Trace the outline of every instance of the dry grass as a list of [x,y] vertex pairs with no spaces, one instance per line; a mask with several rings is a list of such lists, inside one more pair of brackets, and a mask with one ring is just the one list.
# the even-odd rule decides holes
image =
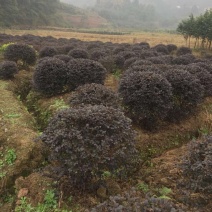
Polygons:
[[[97,41],[97,40],[105,42],[122,43],[131,43],[148,42],[152,46],[162,43],[163,44],[168,44],[172,43],[178,46],[181,46],[186,45],[184,38],[180,35],[160,32],[139,32],[133,33],[126,35],[109,35],[97,34],[87,33],[71,32],[55,30],[56,31],[50,30],[12,30],[6,29],[8,30],[0,30],[0,33],[3,33],[15,35],[19,35],[30,34],[42,36],[52,36],[58,38],[75,38],[79,39],[83,41]],[[193,44],[194,42],[195,41],[190,42]]]

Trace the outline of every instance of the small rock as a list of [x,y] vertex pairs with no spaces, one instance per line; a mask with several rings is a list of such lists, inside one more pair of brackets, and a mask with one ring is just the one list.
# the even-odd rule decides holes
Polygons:
[[147,177],[145,180],[150,186],[154,180],[155,179],[151,176]]
[[160,181],[163,185],[167,185],[169,183],[167,179],[166,178],[162,178]]
[[107,191],[105,187],[104,186],[100,186],[97,190],[97,195],[102,198],[107,198]]
[[193,193],[190,195],[191,199],[198,199],[200,196],[200,194],[198,193]]
[[19,190],[18,194],[17,198],[18,196],[18,200],[19,199],[23,197],[27,196],[27,195],[29,191],[27,188],[23,188]]
[[175,168],[171,170],[168,172],[171,174],[178,174],[180,172],[179,169]]

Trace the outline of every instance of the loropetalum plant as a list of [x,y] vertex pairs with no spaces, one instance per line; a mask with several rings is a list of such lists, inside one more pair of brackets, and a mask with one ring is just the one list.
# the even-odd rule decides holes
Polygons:
[[177,50],[177,46],[174,44],[168,44],[167,47],[169,53],[171,53],[176,50]]
[[41,137],[42,141],[50,147],[51,153],[51,160],[55,160],[59,162],[61,169],[66,175],[70,176],[70,180],[73,184],[75,186],[81,189],[86,188],[93,178],[99,179],[106,170],[113,174],[121,177],[126,176],[135,169],[138,158],[138,153],[135,147],[135,135],[131,127],[131,120],[125,117],[121,111],[113,108],[100,105],[96,105],[94,106],[90,106],[66,109],[57,113],[50,121],[47,128],[44,131]]
[[14,77],[14,74],[18,73],[18,68],[16,63],[12,61],[3,61],[5,62],[1,62],[0,65],[0,79],[10,79]]
[[42,48],[39,53],[39,58],[48,57],[52,57],[58,54],[57,49],[54,47],[46,46]]
[[126,69],[130,67],[137,59],[138,61],[138,57],[133,57],[131,58],[130,58],[126,60],[125,59],[124,65],[124,69]]
[[72,49],[74,50],[70,50],[68,54],[70,56],[76,59],[79,58],[88,59],[89,57],[88,52],[86,50],[82,49]]
[[172,97],[173,104],[171,110],[169,111],[168,120],[173,121],[178,121],[185,118],[194,113],[197,106],[197,105],[203,101],[204,89],[199,80],[194,76],[188,72],[184,70],[180,69],[173,69],[169,70],[163,71],[160,73],[168,80],[172,87],[173,96]]
[[167,116],[168,112],[172,106],[172,89],[171,85],[165,78],[160,75],[153,72],[133,72],[132,73],[128,72],[124,75],[120,82],[119,89],[120,96],[123,98],[123,104],[126,108],[130,115],[133,119],[135,121],[147,129],[151,129],[155,128],[157,121],[164,119]]
[[177,65],[187,65],[194,62],[195,61],[195,57],[191,54],[185,54],[187,55],[183,55],[176,57],[172,60],[172,64]]
[[133,64],[132,62],[132,66],[136,66],[145,65],[152,65],[153,63],[151,61],[142,59],[140,59],[136,60]]
[[184,156],[183,161],[181,165],[182,170],[185,177],[185,185],[194,192],[200,192],[206,194],[212,194],[212,137],[211,135],[206,137],[201,140],[194,140],[189,143],[188,147],[188,151],[186,155]]
[[151,65],[133,65],[126,70],[125,74],[135,72],[152,72],[156,73],[160,71],[159,70],[157,66],[153,64]]
[[13,61],[17,63],[18,61],[22,61],[24,65],[34,65],[36,61],[36,52],[33,48],[28,45],[24,44],[12,44],[8,46],[4,52],[4,58],[7,60]]
[[192,50],[188,47],[182,47],[184,46],[180,47],[177,49],[176,55],[179,56],[188,54],[192,54]]
[[205,69],[211,74],[212,74],[212,62],[211,64],[208,60],[207,62],[201,62],[195,63],[195,66],[198,66]]
[[77,88],[78,86],[86,84],[95,83],[100,84],[104,84],[104,81],[106,77],[106,69],[98,62],[92,60],[86,59],[71,59],[67,64],[68,71],[67,74],[67,85],[69,89],[69,90],[73,90]]
[[120,100],[117,93],[114,92],[110,89],[104,86],[104,85],[92,83],[93,84],[86,84],[77,88],[73,94],[71,94],[70,103],[71,106],[78,106],[83,104],[86,105],[101,105],[113,107],[115,108],[119,108],[120,106]]
[[61,54],[59,55],[55,55],[54,57],[61,60],[66,63],[67,63],[72,59],[74,59],[72,57],[67,55]]
[[159,44],[153,47],[153,49],[154,49],[158,52],[166,55],[170,53],[169,52],[167,46],[163,44]]
[[107,55],[107,53],[103,50],[105,49],[92,49],[92,52],[90,54],[90,59],[97,61],[103,57]]
[[45,95],[55,95],[63,92],[65,88],[67,79],[67,69],[66,65],[62,60],[55,58],[45,58],[45,59],[38,63],[35,69],[35,71],[33,77],[33,87],[39,92]]
[[201,84],[204,88],[204,93],[206,97],[208,96],[212,96],[212,74],[211,74],[205,69],[195,65],[196,64],[192,64],[190,65],[185,67],[186,70],[190,73],[197,77],[199,79]]
[[115,196],[111,196],[109,199],[104,202],[99,204],[95,207],[91,209],[91,212],[126,212],[130,211],[141,212],[183,212],[183,209],[182,209],[176,204],[170,200],[153,197],[148,197],[148,196],[143,200],[141,196],[137,193],[135,188],[133,188],[129,191],[124,193],[125,194]]

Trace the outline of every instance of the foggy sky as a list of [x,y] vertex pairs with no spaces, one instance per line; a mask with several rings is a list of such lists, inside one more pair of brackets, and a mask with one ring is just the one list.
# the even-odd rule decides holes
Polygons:
[[[204,9],[212,7],[212,0],[139,0],[140,3],[147,4],[151,4],[155,5],[160,4],[165,4],[168,6],[176,7],[179,6],[188,6],[195,5],[201,9]],[[59,1],[64,2],[72,4],[76,6],[83,7],[91,7],[95,5],[96,1],[97,0],[61,0]],[[130,0],[132,1],[134,0]]]

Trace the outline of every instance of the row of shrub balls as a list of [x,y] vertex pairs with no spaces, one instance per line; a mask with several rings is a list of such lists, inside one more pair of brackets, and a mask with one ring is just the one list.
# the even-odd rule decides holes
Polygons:
[[[70,181],[77,187],[81,189],[86,188],[95,179],[101,179],[105,171],[109,171],[113,176],[124,178],[134,173],[140,163],[140,157],[136,145],[136,137],[132,127],[131,118],[135,124],[150,130],[154,129],[165,121],[178,121],[194,113],[197,107],[206,97],[211,96],[212,68],[211,59],[197,59],[191,54],[191,50],[185,47],[177,49],[175,45],[160,45],[150,48],[149,43],[127,44],[117,44],[97,42],[84,42],[76,40],[69,41],[74,49],[68,49],[68,55],[58,54],[58,47],[44,47],[39,50],[39,60],[36,60],[36,51],[27,44],[12,44],[7,47],[4,53],[6,61],[0,64],[0,71],[3,66],[6,73],[9,69],[4,66],[18,63],[21,59],[22,64],[35,65],[32,82],[35,90],[46,96],[50,96],[73,91],[70,100],[70,108],[58,112],[50,121],[40,138],[51,150],[51,160],[57,160],[60,164],[61,173],[70,176]],[[108,72],[113,72],[118,70],[122,72],[117,94],[103,85]],[[91,52],[97,52],[95,58],[91,59]],[[177,56],[173,56],[173,51],[177,51]],[[85,52],[89,52],[89,54],[85,57]],[[101,51],[106,53],[101,55]],[[35,56],[35,60],[31,59]]]
[[[198,59],[192,54],[191,49],[184,47],[178,48],[173,44],[166,45],[160,44],[151,48],[149,44],[145,42],[134,44],[117,44],[97,42],[84,42],[74,39],[69,41],[69,45],[65,45],[52,47],[48,46],[41,48],[37,54],[39,59],[37,60],[36,52],[31,46],[24,44],[12,44],[8,46],[4,52],[4,57],[6,61],[0,64],[0,75],[4,78],[8,79],[18,72],[16,65],[19,61],[26,65],[35,65],[33,77],[33,86],[35,90],[47,96],[55,95],[72,91],[83,85],[94,83],[103,85],[106,77],[107,73],[115,72],[119,71],[121,74],[118,91],[118,95],[121,99],[124,107],[127,113],[133,121],[139,125],[148,129],[154,129],[162,121],[178,121],[194,113],[197,105],[202,102],[204,98],[212,95],[212,62],[211,58],[206,58]],[[33,40],[38,38],[28,36]],[[103,96],[99,102],[103,101]],[[93,99],[89,102],[92,104]],[[92,90],[97,88],[89,88]],[[107,89],[103,87],[100,89]]]

